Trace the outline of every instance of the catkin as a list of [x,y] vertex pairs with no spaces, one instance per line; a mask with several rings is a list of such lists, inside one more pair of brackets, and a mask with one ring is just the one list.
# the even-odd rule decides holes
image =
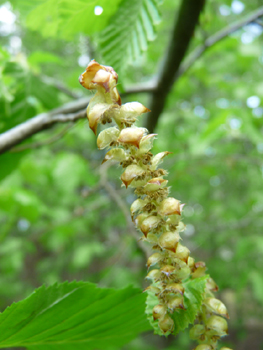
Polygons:
[[[180,234],[186,228],[181,219],[184,204],[169,195],[168,181],[163,177],[167,176],[167,171],[159,167],[163,160],[170,152],[165,151],[154,155],[150,152],[156,134],[148,134],[148,130],[134,125],[139,116],[150,111],[139,102],[122,104],[120,96],[116,87],[118,76],[110,66],[103,66],[92,60],[86,70],[80,77],[80,82],[82,86],[90,90],[98,90],[92,98],[87,109],[87,115],[90,127],[96,136],[98,125],[114,122],[114,126],[107,127],[98,134],[97,141],[98,149],[108,149],[103,162],[112,160],[119,162],[123,169],[121,180],[125,187],[132,187],[138,198],[130,205],[131,217],[136,227],[142,234],[142,240],[146,241],[151,244],[153,253],[148,259],[147,263],[148,273],[146,277],[153,283],[146,289],[153,291],[158,298],[158,303],[153,307],[152,314],[153,319],[158,321],[159,328],[164,335],[172,334],[174,327],[174,321],[172,316],[178,309],[185,310],[183,281],[205,276],[206,272],[205,262],[196,262],[190,255],[189,249],[182,244]],[[200,343],[194,350],[212,350],[217,348],[217,343],[220,338],[228,333],[228,326],[225,319],[228,315],[225,305],[219,300],[214,297],[213,292],[219,288],[211,278],[207,278],[202,306],[196,318],[196,322],[190,331],[190,337]],[[227,347],[220,350],[227,350]]]

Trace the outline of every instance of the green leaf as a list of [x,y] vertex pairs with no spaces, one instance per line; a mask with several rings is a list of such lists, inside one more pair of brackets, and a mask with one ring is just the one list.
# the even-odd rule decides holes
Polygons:
[[257,301],[262,305],[263,305],[263,296],[262,292],[263,288],[263,280],[261,272],[257,271],[258,270],[254,270],[250,272],[250,277],[249,277],[251,282],[253,294]]
[[45,63],[52,63],[63,64],[63,60],[60,57],[49,52],[41,51],[35,51],[28,57],[28,61],[30,65],[38,67],[42,64]]
[[5,153],[1,155],[0,156],[0,164],[4,164],[6,166],[0,166],[0,181],[11,174],[11,172],[17,168],[21,159],[24,155],[23,153]]
[[100,35],[100,50],[103,56],[105,62],[109,65],[113,66],[115,70],[119,71],[123,69],[126,64],[135,60],[140,56],[142,52],[147,50],[149,41],[153,41],[155,38],[155,31],[154,26],[160,22],[160,17],[156,1],[152,0],[123,0],[118,10],[111,19],[109,25],[104,29]]
[[0,187],[0,207],[2,211],[9,213],[16,213],[16,216],[25,218],[32,222],[38,220],[40,213],[44,210],[43,205],[38,197],[32,192],[28,190],[22,188],[16,187],[10,188]]
[[189,281],[183,284],[185,289],[184,298],[184,303],[187,310],[180,310],[172,315],[172,317],[175,323],[175,328],[173,334],[176,334],[188,327],[188,325],[193,323],[201,307],[202,302],[206,283],[208,276],[197,278],[193,280],[189,280]]
[[13,304],[0,315],[0,347],[26,347],[33,350],[60,349],[66,350],[79,349],[104,349],[110,346],[121,346],[128,342],[140,333],[149,329],[149,325],[144,315],[145,297],[141,291],[130,286],[121,290],[97,288],[94,284],[82,282],[65,283],[61,284],[56,284],[47,288],[43,286],[38,289],[30,296],[24,300]]
[[[175,335],[182,331],[194,322],[197,314],[201,307],[204,292],[206,283],[208,276],[202,277],[187,281],[183,285],[185,289],[184,298],[184,303],[186,310],[178,310],[174,312],[171,316],[174,321],[174,330],[173,334]],[[158,320],[154,321],[152,315],[152,311],[153,307],[159,303],[157,297],[153,293],[149,292],[146,302],[146,314],[148,315],[148,319],[150,323],[154,329],[155,334],[163,335],[158,326]]]
[[[110,17],[117,11],[120,0],[110,0],[110,4],[108,0],[77,0],[73,1],[69,0],[46,0],[40,2],[37,7],[32,0],[32,7],[27,17],[27,25],[30,29],[40,31],[43,36],[48,37],[59,37],[65,39],[71,39],[74,34],[81,32],[89,35],[104,29],[107,24]],[[99,15],[95,15],[94,11],[96,6],[100,6],[104,11]]]
[[86,244],[83,244],[79,246],[74,250],[72,262],[74,267],[77,268],[87,268],[87,267],[95,256],[103,256],[104,253],[106,248],[105,248],[103,244],[95,241],[94,242],[90,242]]

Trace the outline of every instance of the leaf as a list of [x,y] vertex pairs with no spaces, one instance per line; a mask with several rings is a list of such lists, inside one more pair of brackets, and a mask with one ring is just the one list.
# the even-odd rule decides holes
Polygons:
[[11,172],[17,168],[20,162],[24,155],[23,153],[11,153],[13,154],[7,153],[5,153],[0,155],[0,164],[4,164],[6,166],[0,166],[0,181],[11,174]]
[[160,22],[160,15],[157,7],[158,3],[154,0],[123,0],[118,10],[110,20],[110,24],[104,29],[100,35],[99,41],[100,45],[100,50],[103,56],[105,62],[109,65],[113,66],[116,71],[122,70],[127,63],[135,60],[140,56],[142,52],[147,50],[149,41],[153,41],[155,38],[155,31],[154,26]]
[[41,51],[35,51],[28,57],[28,61],[30,65],[38,67],[42,64],[45,63],[52,63],[63,64],[63,60],[60,57],[49,52]]
[[[202,277],[187,281],[183,285],[185,289],[184,298],[184,303],[186,310],[178,310],[174,312],[171,316],[174,321],[174,330],[173,334],[175,335],[187,328],[189,324],[193,323],[200,308],[202,303],[206,282],[208,276]],[[158,320],[154,321],[152,315],[152,311],[153,307],[159,303],[157,297],[153,295],[153,293],[149,292],[146,302],[146,314],[148,315],[148,319],[153,328],[154,328],[155,334],[163,335],[158,326]]]
[[19,62],[7,62],[3,70],[3,78],[10,81],[6,88],[12,92],[10,102],[5,96],[5,100],[0,98],[0,107],[2,114],[1,116],[0,131],[3,132],[17,125],[34,116],[39,112],[43,111],[43,109],[49,109],[54,108],[59,105],[60,101],[59,94],[59,90],[48,83],[45,83],[40,75],[36,75],[28,69],[25,69]]
[[[59,37],[65,39],[71,39],[77,33],[82,32],[89,35],[102,30],[107,24],[110,17],[117,11],[120,0],[110,0],[110,4],[108,0],[77,0],[73,1],[69,0],[46,0],[40,2],[37,7],[32,0],[32,7],[27,17],[26,24],[30,29],[39,31],[44,37]],[[94,13],[96,6],[99,6],[104,10],[99,16]]]
[[184,300],[185,306],[187,310],[180,310],[172,316],[174,320],[175,324],[175,328],[173,333],[174,335],[178,333],[188,327],[188,325],[193,323],[199,310],[200,310],[203,298],[203,296],[208,276],[197,278],[193,280],[189,280],[187,283],[183,283],[185,290],[184,296]]
[[253,294],[257,301],[262,305],[263,305],[263,297],[262,293],[263,285],[263,280],[261,272],[254,270],[250,272],[250,277],[249,277],[251,282]]
[[227,111],[222,111],[218,113],[216,117],[211,119],[207,124],[203,132],[199,134],[197,134],[191,138],[191,152],[196,155],[201,154],[203,154],[206,148],[214,142],[219,139],[223,137],[223,136],[226,132],[224,128],[220,127],[224,125],[227,120],[229,116],[229,112]]
[[43,205],[39,198],[35,194],[29,190],[23,189],[24,188],[14,187],[10,188],[0,187],[0,206],[1,210],[5,212],[10,214],[14,212],[16,216],[21,217],[33,222],[39,218],[40,213],[42,213],[44,209]]
[[48,287],[42,286],[26,299],[10,306],[0,315],[0,347],[26,347],[33,350],[56,349],[70,350],[75,349],[104,349],[110,346],[121,346],[128,342],[140,333],[149,329],[149,325],[144,315],[145,297],[140,290],[130,286],[121,290],[97,288],[94,284],[82,282],[65,283]]
[[[87,178],[87,165],[84,159],[80,156],[75,154],[62,152],[54,159],[52,177],[57,189],[67,194],[72,192],[77,186]],[[87,179],[87,183],[90,184],[90,179]],[[91,174],[91,180],[94,178]],[[74,172],[71,170],[74,169]]]
[[72,263],[75,268],[87,268],[87,267],[91,262],[93,258],[97,256],[99,257],[104,255],[106,247],[101,243],[95,241],[93,242],[88,242],[87,244],[83,244],[79,246],[74,250],[73,255]]

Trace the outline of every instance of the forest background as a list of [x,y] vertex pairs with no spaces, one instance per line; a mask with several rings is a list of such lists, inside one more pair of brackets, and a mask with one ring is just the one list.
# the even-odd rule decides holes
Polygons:
[[[148,286],[145,281],[147,249],[138,240],[138,236],[129,217],[129,207],[134,199],[132,192],[120,187],[120,169],[100,165],[105,154],[97,150],[96,140],[85,119],[85,108],[92,94],[79,86],[78,77],[93,57],[102,64],[112,65],[119,75],[119,88],[124,102],[139,101],[152,110],[147,117],[141,117],[139,124],[159,134],[154,144],[154,152],[169,151],[173,153],[164,161],[164,167],[168,169],[172,195],[185,203],[184,220],[187,227],[182,239],[195,258],[206,261],[208,272],[220,287],[220,297],[228,307],[230,316],[230,330],[227,345],[237,349],[263,349],[263,235],[263,159],[263,9],[261,0],[240,1],[200,0],[173,1],[145,0],[103,0],[99,1],[75,0],[14,0],[0,3],[0,133],[0,226],[0,307],[2,311],[13,302],[23,299],[44,283],[50,285],[56,282],[79,280],[97,283],[99,287],[123,288],[131,284],[140,288]],[[190,349],[189,335],[183,332],[176,337],[160,338],[148,332],[124,346],[126,350]]]

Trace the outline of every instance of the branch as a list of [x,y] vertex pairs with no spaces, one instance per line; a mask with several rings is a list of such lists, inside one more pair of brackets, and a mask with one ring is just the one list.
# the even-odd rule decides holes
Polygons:
[[203,44],[199,46],[187,57],[185,61],[181,66],[176,74],[175,81],[188,70],[203,53],[209,48],[236,31],[241,28],[249,24],[254,22],[258,23],[257,19],[263,16],[263,6],[252,12],[240,20],[225,28],[212,35],[205,40]]
[[[165,69],[159,79],[159,83],[157,88],[153,95],[152,105],[150,108],[153,112],[150,114],[146,128],[152,132],[158,121],[158,119],[164,108],[166,98],[170,91],[172,86],[176,81],[180,77],[185,73],[206,50],[239,29],[251,23],[255,22],[259,25],[258,18],[263,17],[263,7],[261,7],[245,16],[240,20],[227,27],[222,29],[216,33],[207,38],[202,45],[199,46],[191,52],[184,62],[182,63],[183,57],[177,65],[177,71],[174,73],[175,67],[175,63],[179,61],[177,56],[179,52],[176,51],[176,43],[171,42],[168,54],[170,53],[171,57],[170,61],[167,59],[164,65]],[[169,86],[165,86],[165,81],[168,81]],[[173,38],[175,37],[176,31],[176,26],[175,28]],[[161,81],[164,85],[159,85]],[[177,40],[181,40],[177,36]]]
[[[43,113],[24,122],[5,132],[0,135],[0,154],[4,153],[23,141],[35,134],[41,131],[49,128],[53,126],[54,124],[59,123],[75,122],[80,119],[86,118],[86,108],[89,102],[91,97],[86,97],[69,103],[59,108],[54,109],[47,113]],[[152,92],[156,87],[153,81],[145,84],[137,85],[133,86],[129,88],[123,93],[120,95],[123,97],[131,94],[138,93]]]
[[156,89],[153,93],[150,108],[152,112],[150,113],[145,127],[151,132],[155,129],[158,119],[164,108],[167,95],[168,95],[172,87],[180,65],[186,53],[193,35],[195,28],[198,23],[199,16],[205,4],[205,0],[182,0],[178,15],[176,20],[169,46],[167,51],[166,56]]
[[259,20],[255,20],[255,23],[262,27],[263,27],[263,22]]
[[65,94],[72,98],[77,99],[84,95],[81,95],[83,94],[73,92],[72,90],[68,88],[61,82],[57,81],[57,79],[46,76],[42,76],[41,80],[45,83],[52,86],[56,88]]
[[26,139],[42,130],[46,129],[59,122],[62,123],[69,122],[73,122],[81,118],[86,118],[86,111],[82,109],[82,111],[75,113],[64,114],[60,113],[55,115],[52,113],[44,113],[37,116],[19,125],[0,135],[0,154],[5,152],[21,142]]
[[48,145],[53,143],[61,139],[74,125],[73,123],[70,123],[58,133],[54,135],[53,134],[50,138],[43,141],[36,142],[27,144],[25,144],[15,147],[10,150],[10,152],[21,152],[28,149],[35,149],[41,147],[45,146],[43,145]]

